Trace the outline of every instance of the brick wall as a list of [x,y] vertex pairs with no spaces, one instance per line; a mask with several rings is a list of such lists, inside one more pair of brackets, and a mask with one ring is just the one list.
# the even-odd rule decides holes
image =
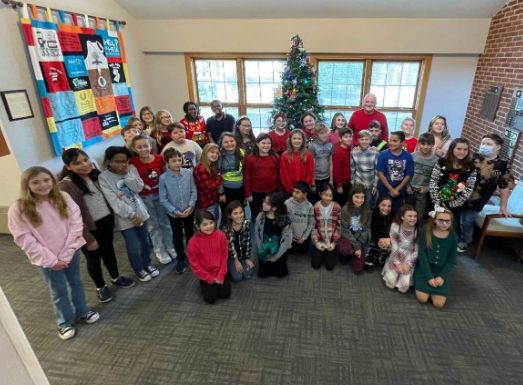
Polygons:
[[[492,19],[484,53],[480,56],[477,67],[464,125],[462,136],[470,140],[473,147],[478,147],[482,136],[488,133],[497,133],[503,137],[506,117],[515,86],[523,87],[523,0],[513,0],[506,4]],[[496,118],[494,123],[479,116],[486,90],[489,84],[500,84],[504,86],[503,92]],[[512,169],[518,180],[523,180],[523,143],[519,143],[519,149],[512,165]]]

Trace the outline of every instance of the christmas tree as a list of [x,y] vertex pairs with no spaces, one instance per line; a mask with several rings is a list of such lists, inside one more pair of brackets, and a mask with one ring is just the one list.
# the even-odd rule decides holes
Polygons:
[[319,89],[313,67],[309,60],[309,56],[303,46],[303,40],[297,35],[291,38],[291,47],[287,59],[286,67],[282,73],[282,85],[276,91],[272,116],[282,112],[286,115],[289,128],[301,128],[300,117],[307,111],[314,113],[320,123],[324,119],[323,114],[326,108],[320,105],[318,98],[318,93]]

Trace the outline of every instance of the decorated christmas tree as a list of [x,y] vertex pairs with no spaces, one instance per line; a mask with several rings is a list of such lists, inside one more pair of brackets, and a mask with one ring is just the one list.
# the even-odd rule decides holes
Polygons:
[[319,89],[314,69],[309,60],[309,56],[303,47],[303,43],[300,37],[297,35],[291,38],[291,46],[286,65],[282,74],[282,84],[276,91],[274,102],[273,116],[278,113],[283,113],[287,116],[287,120],[289,128],[301,128],[300,119],[303,114],[307,111],[314,113],[318,118],[318,122],[323,121],[323,115],[325,107],[321,106],[318,99],[318,93]]

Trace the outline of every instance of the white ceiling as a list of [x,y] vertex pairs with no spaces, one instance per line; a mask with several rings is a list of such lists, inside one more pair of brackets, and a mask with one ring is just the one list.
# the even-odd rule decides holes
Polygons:
[[509,0],[114,0],[137,19],[301,19],[324,18],[492,18]]

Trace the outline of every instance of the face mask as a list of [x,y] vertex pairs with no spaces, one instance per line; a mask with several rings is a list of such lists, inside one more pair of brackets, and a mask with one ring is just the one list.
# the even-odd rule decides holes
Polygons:
[[479,148],[479,153],[487,156],[492,155],[492,154],[494,150],[493,146],[490,146],[481,144]]

